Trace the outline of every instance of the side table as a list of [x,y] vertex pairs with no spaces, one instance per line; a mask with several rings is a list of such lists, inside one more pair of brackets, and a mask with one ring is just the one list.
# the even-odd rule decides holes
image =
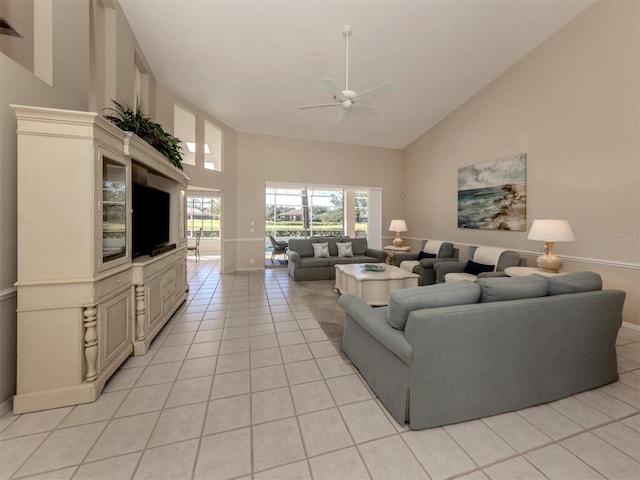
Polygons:
[[393,257],[394,257],[396,253],[405,253],[410,251],[411,247],[407,246],[397,247],[393,245],[387,245],[389,246],[384,246],[383,249],[387,252],[388,256],[386,260],[386,264],[393,265]]
[[562,275],[564,272],[555,273],[546,271],[536,267],[526,267],[517,266],[513,267],[509,267],[505,268],[504,272],[507,276],[516,277],[524,276],[534,274],[545,276],[549,276]]

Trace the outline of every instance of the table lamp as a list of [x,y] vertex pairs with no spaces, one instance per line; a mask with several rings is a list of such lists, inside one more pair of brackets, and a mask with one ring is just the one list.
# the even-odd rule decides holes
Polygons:
[[545,242],[545,254],[537,257],[537,266],[545,271],[556,273],[561,269],[563,262],[560,258],[554,255],[553,250],[554,242],[565,242],[574,241],[575,237],[567,220],[557,219],[536,219],[533,223],[527,238],[531,240],[540,240]]
[[405,221],[401,219],[392,220],[388,231],[392,231],[396,232],[396,237],[392,242],[393,246],[398,247],[402,247],[404,243],[402,238],[399,237],[400,232],[405,232],[408,230]]

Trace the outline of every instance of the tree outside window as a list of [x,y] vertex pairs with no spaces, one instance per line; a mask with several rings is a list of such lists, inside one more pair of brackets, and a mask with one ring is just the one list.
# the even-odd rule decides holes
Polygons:
[[202,195],[187,195],[187,232],[189,238],[194,238],[196,233],[202,228],[202,238],[220,238],[220,223],[221,205],[220,196]]

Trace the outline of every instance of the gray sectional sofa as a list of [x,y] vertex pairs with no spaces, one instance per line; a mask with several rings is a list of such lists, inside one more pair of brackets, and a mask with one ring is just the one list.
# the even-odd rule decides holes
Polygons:
[[621,322],[625,291],[603,290],[600,276],[592,272],[576,272],[547,278],[539,275],[479,279],[474,282],[468,280],[391,291],[388,307],[372,308],[354,295],[344,294],[338,302],[345,312],[344,351],[399,424],[408,422],[411,429],[434,427],[516,410],[558,399],[618,380],[615,342]]
[[[366,238],[332,237],[312,237],[304,239],[289,239],[288,258],[288,275],[296,281],[315,280],[327,280],[335,278],[335,265],[340,264],[365,263],[378,263],[386,261],[387,253],[381,250],[369,248]],[[328,257],[314,257],[314,245],[322,243],[328,243]],[[352,256],[339,256],[337,243],[345,244],[350,242]]]

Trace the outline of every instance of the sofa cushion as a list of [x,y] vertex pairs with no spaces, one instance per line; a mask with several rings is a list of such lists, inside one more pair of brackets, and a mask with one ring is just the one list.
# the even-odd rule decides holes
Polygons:
[[367,239],[365,238],[357,238],[351,240],[352,246],[352,250],[354,255],[364,255],[366,251],[368,246]]
[[352,261],[349,263],[382,263],[380,259],[376,257],[372,257],[365,255],[355,255],[355,253],[353,257],[348,257],[348,259]]
[[353,259],[357,258],[352,256],[350,257],[343,257],[337,256],[333,257],[333,256],[326,259],[328,260],[330,265],[333,266],[343,264],[363,263],[365,262],[357,262]]
[[326,243],[313,243],[312,246],[314,251],[314,255],[312,255],[316,258],[321,258],[330,257],[328,243],[324,242]]
[[548,285],[547,295],[554,295],[602,290],[602,279],[598,273],[587,271],[581,271],[547,277]]
[[539,275],[527,275],[529,276],[515,277],[483,278],[476,279],[476,282],[481,288],[480,302],[489,302],[513,300],[528,298],[533,298],[546,296],[548,287],[547,279]]
[[[331,265],[330,258],[323,257],[321,258],[317,258],[312,256],[310,257],[300,257],[300,264],[301,268],[327,267]],[[335,257],[336,259],[339,257]]]
[[313,257],[314,253],[312,245],[315,242],[311,239],[289,239],[289,249],[298,253],[302,257]]
[[404,330],[409,313],[415,310],[429,308],[478,303],[480,296],[480,286],[470,280],[451,283],[445,283],[421,287],[392,290],[389,295],[387,315],[388,324],[397,329]]
[[421,260],[425,258],[436,258],[437,255],[434,253],[428,253],[424,251],[420,251],[418,254],[417,261]]
[[477,275],[472,274],[463,272],[451,272],[445,274],[444,277],[445,282],[450,283],[465,280],[470,281],[474,281],[477,279]]
[[421,263],[417,260],[405,260],[400,263],[400,268],[410,273],[414,273],[414,269]]
[[346,242],[342,243],[336,243],[337,248],[339,257],[352,257],[353,255],[352,244],[351,242]]
[[475,262],[472,260],[468,260],[464,270],[465,273],[471,274],[476,276],[484,272],[491,272],[495,270],[495,265],[488,265]]

